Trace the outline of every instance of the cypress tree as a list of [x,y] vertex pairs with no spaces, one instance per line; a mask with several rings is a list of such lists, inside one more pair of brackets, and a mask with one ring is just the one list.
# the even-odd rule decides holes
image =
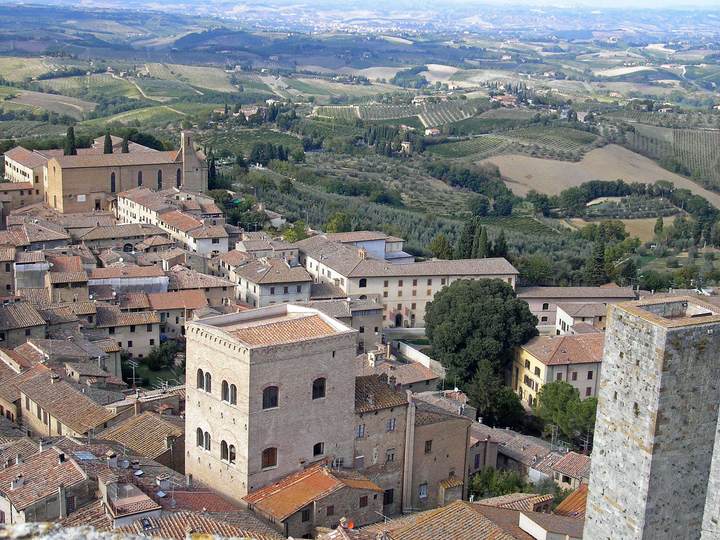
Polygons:
[[108,131],[105,135],[104,142],[104,148],[103,153],[106,154],[112,154],[113,152],[113,145],[111,136],[109,132]]
[[487,231],[484,227],[478,225],[476,228],[475,233],[473,244],[472,258],[484,258],[488,257],[489,253],[489,249]]
[[466,259],[472,257],[473,242],[475,233],[475,224],[473,220],[468,220],[463,227],[458,243],[456,244],[454,258],[457,259]]
[[129,153],[129,140],[127,135],[126,134],[123,138],[121,148],[121,153]]
[[592,252],[586,263],[584,271],[587,285],[596,286],[606,284],[609,280],[606,270],[605,263],[605,244],[603,240],[599,240],[594,243]]
[[494,244],[493,248],[492,253],[494,257],[507,257],[507,253],[508,249],[507,242],[505,236],[504,229],[501,229],[500,233],[497,238]]
[[77,150],[74,129],[71,125],[67,130],[66,135],[64,146],[64,155],[77,155]]

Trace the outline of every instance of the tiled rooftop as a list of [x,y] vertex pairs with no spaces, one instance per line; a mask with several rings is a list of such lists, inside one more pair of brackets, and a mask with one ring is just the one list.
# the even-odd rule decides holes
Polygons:
[[545,365],[559,365],[572,364],[595,363],[601,362],[603,356],[605,335],[601,333],[591,333],[587,334],[554,336],[537,336],[521,347]]
[[162,416],[156,413],[148,411],[129,418],[111,427],[97,435],[98,438],[113,440],[122,444],[138,454],[153,459],[158,457],[168,450],[166,443],[166,437],[184,437],[184,423],[180,418]]

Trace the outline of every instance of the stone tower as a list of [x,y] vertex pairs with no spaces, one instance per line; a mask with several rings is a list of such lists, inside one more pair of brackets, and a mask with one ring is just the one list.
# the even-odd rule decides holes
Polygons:
[[720,308],[694,298],[680,297],[652,299],[609,306],[607,326],[584,535],[584,540],[681,538],[685,539],[720,538],[717,534],[703,532],[703,520],[709,523],[718,515],[718,504],[709,504],[708,516],[704,516],[707,501],[717,501],[715,482],[710,482],[711,470],[716,459],[714,450],[718,424],[718,406],[720,399]]
[[205,192],[208,188],[208,165],[205,156],[199,151],[195,149],[190,131],[181,131],[181,144],[180,151],[183,165],[182,180],[182,185],[177,187],[181,187],[186,190],[198,192]]

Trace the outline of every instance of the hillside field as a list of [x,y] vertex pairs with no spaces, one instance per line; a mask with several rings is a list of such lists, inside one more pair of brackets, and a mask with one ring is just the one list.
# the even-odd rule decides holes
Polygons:
[[617,145],[609,145],[588,152],[579,162],[569,162],[512,154],[493,157],[480,161],[484,163],[492,163],[498,166],[509,187],[514,193],[524,196],[530,189],[549,194],[559,194],[562,190],[593,180],[613,180],[622,179],[628,182],[654,182],[658,180],[672,181],[676,187],[685,188],[705,198],[716,207],[720,208],[720,194],[704,189],[689,179],[665,170],[651,160]]

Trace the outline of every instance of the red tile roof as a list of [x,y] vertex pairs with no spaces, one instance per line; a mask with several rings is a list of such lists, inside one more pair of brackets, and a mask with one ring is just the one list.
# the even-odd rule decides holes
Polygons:
[[135,278],[158,277],[166,276],[161,268],[154,266],[134,266],[126,265],[128,266],[104,268],[95,268],[90,275],[90,280],[121,278]]
[[605,335],[600,333],[597,334],[589,334],[554,336],[537,336],[521,347],[545,365],[558,365],[592,363],[598,363],[602,361]]
[[573,492],[567,497],[555,508],[554,513],[562,516],[577,517],[581,518],[585,516],[587,501],[588,489],[588,485],[583,483]]
[[296,318],[291,318],[259,325],[236,329],[230,332],[235,337],[244,343],[252,347],[256,347],[275,345],[328,336],[335,334],[335,330],[318,315],[312,315]]
[[552,470],[576,479],[589,478],[591,460],[589,456],[570,451],[553,465],[551,467]]
[[163,293],[152,293],[148,295],[149,306],[155,310],[186,309],[197,309],[207,305],[207,299],[203,291],[196,289],[190,289],[186,290]]
[[319,500],[344,487],[369,490],[383,493],[382,489],[366,478],[358,475],[348,479],[333,471],[323,464],[317,464],[299,472],[289,475],[278,482],[252,492],[245,496],[243,500],[254,508],[278,521],[283,521],[312,502]]

